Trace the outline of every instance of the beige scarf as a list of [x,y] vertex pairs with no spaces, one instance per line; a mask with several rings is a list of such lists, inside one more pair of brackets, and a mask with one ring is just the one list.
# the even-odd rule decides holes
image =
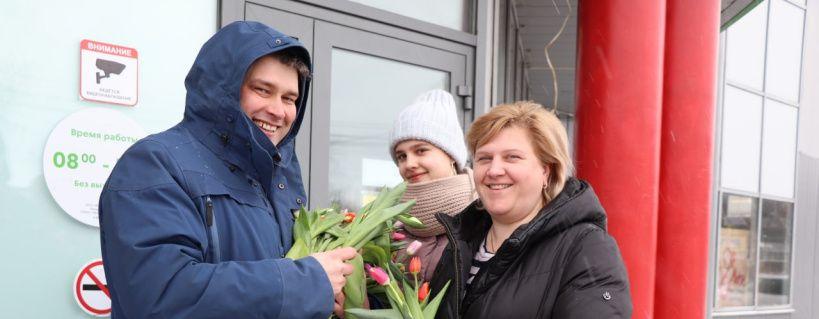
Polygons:
[[434,215],[441,212],[451,216],[459,213],[478,197],[474,186],[472,170],[467,168],[465,173],[459,174],[454,176],[431,181],[408,184],[401,201],[415,199],[416,203],[409,213],[420,220],[427,227],[417,228],[405,227],[410,234],[419,237],[427,237],[440,235],[446,232],[444,228],[437,220]]

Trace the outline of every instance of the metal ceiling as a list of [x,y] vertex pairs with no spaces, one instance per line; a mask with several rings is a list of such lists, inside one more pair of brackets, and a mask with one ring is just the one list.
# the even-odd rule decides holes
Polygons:
[[[552,75],[546,60],[544,49],[547,44],[559,30],[564,18],[570,14],[568,23],[553,47],[549,50],[550,56],[556,72],[558,87],[558,110],[562,113],[575,114],[575,96],[574,92],[576,53],[577,21],[577,6],[578,0],[510,0],[516,14],[519,28],[519,37],[524,51],[529,80],[531,98],[537,102],[550,107],[553,105],[553,84]],[[721,18],[723,27],[738,19],[747,11],[763,0],[721,0],[722,6]]]

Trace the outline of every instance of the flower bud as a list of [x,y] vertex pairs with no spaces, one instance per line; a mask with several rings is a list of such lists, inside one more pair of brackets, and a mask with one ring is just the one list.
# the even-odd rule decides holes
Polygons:
[[428,282],[424,282],[419,289],[418,294],[418,296],[419,302],[423,302],[427,297],[428,296],[430,291],[429,284]]
[[411,255],[415,255],[420,248],[421,248],[423,244],[419,241],[417,240],[415,240],[409,244],[406,249],[407,254],[413,256]]
[[421,270],[421,262],[419,256],[415,256],[411,258],[409,265],[409,272],[413,274],[418,274]]
[[345,213],[345,216],[343,221],[346,223],[348,223],[352,222],[356,215],[356,213],[352,212],[349,212]]
[[389,284],[390,280],[388,275],[382,268],[378,267],[371,267],[367,270],[371,278],[375,280],[378,284],[384,286]]
[[397,241],[401,241],[405,239],[406,239],[406,235],[402,233],[398,232],[393,232],[392,235],[392,240]]

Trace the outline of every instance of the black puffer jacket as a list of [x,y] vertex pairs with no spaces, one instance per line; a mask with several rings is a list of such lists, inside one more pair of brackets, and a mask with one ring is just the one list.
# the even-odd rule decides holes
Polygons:
[[451,240],[438,265],[431,284],[433,294],[440,290],[447,281],[452,281],[438,313],[439,318],[631,318],[632,306],[627,275],[616,241],[606,233],[606,215],[591,187],[585,182],[570,178],[563,191],[553,200],[529,223],[521,226],[504,242],[495,255],[477,274],[468,290],[465,285],[472,259],[492,223],[488,213],[477,207],[476,201],[459,214],[452,217],[442,214],[436,215],[446,228]]

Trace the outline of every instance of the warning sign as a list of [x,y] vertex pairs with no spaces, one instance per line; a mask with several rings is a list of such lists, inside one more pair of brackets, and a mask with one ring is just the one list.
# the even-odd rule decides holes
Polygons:
[[85,39],[81,43],[80,54],[81,58],[80,71],[80,97],[86,100],[132,106],[137,103],[138,89],[138,54],[136,49],[105,43]]
[[82,309],[90,315],[101,317],[106,317],[110,315],[111,311],[111,297],[106,282],[102,260],[94,260],[84,266],[78,274],[75,280],[73,289],[75,299]]

